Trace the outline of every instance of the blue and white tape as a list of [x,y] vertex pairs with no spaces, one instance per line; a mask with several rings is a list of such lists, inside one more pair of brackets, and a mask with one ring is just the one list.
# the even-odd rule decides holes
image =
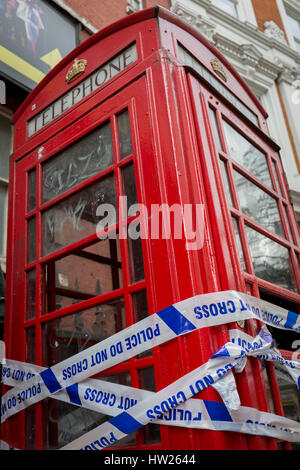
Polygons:
[[[300,321],[298,315],[259,299],[234,291],[226,291],[196,296],[177,303],[152,315],[105,340],[48,369],[41,369],[25,382],[8,391],[2,398],[1,421],[4,422],[8,417],[33,404],[49,396],[57,399],[60,394],[78,406],[82,403],[80,396],[81,387],[89,377],[126,360],[148,349],[159,345],[176,337],[204,327],[213,326],[253,318],[260,320],[278,328],[300,331]],[[235,367],[239,367],[243,361],[243,354],[235,363]],[[219,385],[216,379],[213,384],[223,394]],[[266,351],[259,350],[265,355]]]
[[[250,355],[259,351],[263,353],[268,351],[272,346],[272,338],[262,329],[258,335],[248,347],[242,347],[235,343],[229,342],[217,351],[208,362],[197,368],[128,410],[123,412],[72,442],[61,448],[61,450],[101,450],[112,445],[121,439],[174,409],[208,387],[214,384],[236,365],[242,357]],[[250,424],[254,425],[256,434],[258,425],[248,417],[245,423],[234,422],[226,406],[220,402],[204,402],[214,426],[220,426],[220,420],[224,429],[224,423],[232,423],[231,429],[234,428],[240,432],[249,432]],[[278,428],[274,421],[267,432],[274,437],[283,436],[285,427],[285,440],[294,441],[300,441],[300,423],[285,419],[276,417],[277,423],[281,423]],[[259,432],[266,433],[265,429]],[[257,348],[254,343],[259,345]]]

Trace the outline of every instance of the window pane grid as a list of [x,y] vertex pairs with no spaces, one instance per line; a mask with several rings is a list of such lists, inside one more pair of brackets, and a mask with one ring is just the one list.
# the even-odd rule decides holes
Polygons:
[[[70,347],[80,350],[88,347],[98,327],[101,331],[101,311],[109,305],[116,305],[121,298],[123,307],[123,314],[121,324],[116,327],[118,331],[149,315],[148,307],[145,303],[146,283],[143,268],[143,275],[135,278],[130,279],[130,259],[132,255],[127,239],[120,240],[120,247],[114,251],[118,254],[122,279],[117,281],[118,273],[112,276],[112,284],[105,293],[98,289],[96,282],[90,296],[83,293],[79,282],[71,286],[75,295],[73,300],[69,297],[68,305],[64,306],[62,302],[64,294],[71,295],[69,281],[64,274],[62,268],[65,261],[69,261],[76,254],[87,253],[90,259],[97,243],[101,243],[96,234],[92,234],[87,237],[65,246],[58,250],[43,256],[41,249],[36,251],[35,261],[24,265],[31,291],[30,295],[27,299],[29,308],[24,324],[26,329],[35,327],[36,334],[35,341],[32,346],[37,361],[46,365],[45,356],[40,357],[43,348],[42,339],[42,333],[55,322],[68,325],[72,318],[74,324],[70,325],[69,332],[66,340]],[[123,145],[123,157],[119,148],[117,125],[117,119],[120,113],[110,117],[114,160],[111,166],[83,181],[52,199],[44,202],[42,191],[42,181],[43,163],[41,162],[35,167],[36,177],[36,203],[27,206],[33,210],[24,215],[27,223],[35,219],[37,245],[42,246],[42,217],[45,212],[66,201],[97,182],[102,180],[109,175],[113,176],[116,187],[116,198],[127,195],[129,204],[133,204],[137,202],[139,188],[135,188],[133,180],[136,175],[134,156],[130,142],[125,137]],[[138,371],[153,367],[154,360],[152,349],[142,354],[114,367],[110,373],[123,374],[128,374],[132,377],[131,384],[136,387],[141,387]],[[159,428],[152,428],[136,432],[131,443],[119,442],[117,447],[121,448],[133,445],[144,448],[153,443],[159,445]],[[53,307],[47,312],[45,308],[46,296],[45,286],[46,276],[45,268],[51,265],[58,268],[53,271],[54,292]],[[47,430],[43,422],[45,415],[44,403],[36,405],[38,412],[35,419],[39,427],[44,428],[46,434],[40,439],[44,441],[44,447],[47,448]],[[30,276],[34,272],[43,282],[36,281],[36,287],[34,292]],[[88,311],[93,312],[95,321],[88,325],[85,319]],[[134,218],[125,214],[124,223],[127,228]],[[114,227],[110,227],[110,231],[118,233],[120,226],[119,219]],[[36,304],[42,304],[36,311],[35,318],[32,308]],[[86,330],[88,336],[77,338],[76,334],[82,333]],[[52,358],[54,364],[64,359],[63,358]],[[127,124],[123,114],[123,132]],[[106,267],[110,265],[106,259],[100,258],[106,263]],[[61,285],[56,282],[59,273]]]
[[[275,157],[263,150],[261,155],[265,154],[265,163],[260,159],[265,168],[262,179],[257,172],[252,173],[249,166],[242,165],[238,158],[233,159],[228,147],[228,141],[223,132],[224,119],[220,119],[221,113],[217,112],[216,119],[212,125],[219,123],[219,135],[222,141],[225,152],[219,149],[220,162],[223,185],[226,189],[227,200],[230,212],[233,217],[233,225],[238,257],[240,261],[244,276],[256,283],[265,282],[260,276],[266,277],[263,272],[259,273],[257,261],[253,259],[253,249],[249,243],[249,233],[250,228],[256,232],[258,238],[263,237],[266,243],[273,248],[272,242],[278,244],[277,249],[282,255],[281,263],[287,263],[286,268],[289,272],[287,280],[278,281],[281,287],[288,289],[292,292],[299,292],[299,276],[297,262],[297,256],[298,250],[294,251],[295,236],[292,235],[290,221],[288,215],[288,202],[283,195],[279,172]],[[247,181],[247,191],[243,193],[249,200],[253,199],[253,191],[256,187],[256,193],[262,196],[261,201],[270,202],[270,214],[276,225],[265,224],[265,217],[260,214],[255,215],[258,209],[255,203],[253,207],[254,212],[250,210],[245,211],[241,191],[237,186],[237,174],[242,182]],[[265,279],[276,284],[275,279]],[[249,273],[245,272],[248,266]],[[211,119],[215,116],[210,115]],[[216,128],[213,133],[216,134]]]

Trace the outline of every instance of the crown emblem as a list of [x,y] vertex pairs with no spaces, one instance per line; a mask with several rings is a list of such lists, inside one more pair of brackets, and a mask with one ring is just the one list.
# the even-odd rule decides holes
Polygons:
[[213,69],[217,75],[221,77],[226,83],[227,79],[227,75],[225,71],[221,62],[216,58],[215,58],[211,60],[211,64]]
[[67,73],[66,78],[67,83],[71,83],[73,81],[78,77],[84,73],[86,67],[87,61],[84,59],[76,59],[75,58],[74,63],[70,68]]

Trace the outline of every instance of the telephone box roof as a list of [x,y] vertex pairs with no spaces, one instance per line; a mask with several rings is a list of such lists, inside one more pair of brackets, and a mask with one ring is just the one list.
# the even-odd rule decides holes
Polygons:
[[226,67],[237,80],[265,118],[267,114],[260,102],[244,80],[230,63],[215,46],[211,43],[200,33],[177,15],[160,6],[156,6],[151,8],[145,9],[125,17],[117,21],[102,29],[80,44],[57,64],[54,68],[50,70],[44,78],[25,99],[14,115],[13,121],[16,122],[28,106],[44,87],[65,67],[85,51],[93,46],[93,45],[115,33],[135,24],[154,18],[161,18],[173,24],[186,31],[193,36],[215,55]]

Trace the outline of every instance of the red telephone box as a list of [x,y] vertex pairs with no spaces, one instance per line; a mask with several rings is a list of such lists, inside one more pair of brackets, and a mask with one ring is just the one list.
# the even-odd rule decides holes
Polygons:
[[[80,45],[57,65],[33,91],[15,115],[15,146],[11,161],[8,260],[5,340],[8,358],[49,367],[173,303],[193,295],[232,289],[300,310],[300,245],[299,234],[277,146],[268,134],[265,111],[248,86],[217,49],[195,30],[169,11],[156,7],[131,15],[104,29]],[[100,374],[109,381],[154,391],[160,389],[208,360],[212,354],[229,339],[227,325],[200,330],[155,348]],[[145,237],[135,239],[120,237],[120,219],[107,229],[116,237],[100,239],[97,230],[99,204],[111,204],[118,212],[120,196],[127,196],[128,207],[140,202],[149,210],[153,205],[200,204],[204,206],[204,243],[200,249],[187,250],[185,237]],[[109,418],[50,398],[10,418],[3,427],[3,439],[20,449],[56,449]],[[119,449],[275,449],[289,446],[274,439],[229,432],[194,430],[149,424],[118,444]],[[284,412],[273,366],[249,358],[245,371],[235,375],[242,404],[266,411]],[[230,325],[253,335],[258,331],[257,321],[248,320],[243,324]],[[211,387],[201,393],[201,398],[220,401],[218,393]],[[128,214],[125,226],[143,216]]]

